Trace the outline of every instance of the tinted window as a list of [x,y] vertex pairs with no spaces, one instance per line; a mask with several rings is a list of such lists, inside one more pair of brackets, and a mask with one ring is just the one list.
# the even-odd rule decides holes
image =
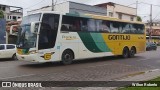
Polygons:
[[61,31],[71,31],[75,32],[80,31],[87,31],[88,29],[87,24],[87,20],[84,18],[77,17],[67,16],[63,16],[62,24],[61,29]]
[[122,24],[122,28],[123,28],[121,32],[122,33],[127,34],[131,33],[132,34],[144,34],[144,25],[140,24],[134,24],[124,23],[120,23]]
[[130,28],[130,24],[128,23],[121,23],[122,28],[121,33],[128,34],[129,34],[131,29]]
[[118,22],[110,22],[110,25],[111,33],[119,33],[120,27],[120,23]]
[[96,27],[98,32],[106,32],[106,33],[110,32],[110,26],[109,28],[110,24],[109,21],[97,20],[96,21]]
[[137,24],[137,33],[140,34],[144,34],[144,25],[141,25]]
[[94,23],[96,23],[94,19],[88,19],[87,23],[88,27],[88,31],[96,31],[96,24]]
[[5,46],[4,45],[0,45],[0,50],[4,50],[5,48]]
[[129,31],[133,34],[139,33],[137,31],[137,25],[135,24],[131,24],[130,27],[131,31]]
[[16,47],[13,45],[7,45],[7,47],[5,48],[10,49],[14,49]]
[[42,22],[40,31],[38,48],[40,49],[44,49],[53,48],[55,45],[57,34],[59,22],[59,15],[55,14],[44,14],[42,20]]
[[88,29],[87,20],[89,19],[83,18],[82,17],[80,23],[81,21],[81,31],[88,31]]
[[70,16],[66,16],[64,15],[62,19],[62,22],[61,31],[68,31],[75,32],[79,31],[92,32],[99,32],[112,33],[116,33],[131,34],[144,34],[144,25],[138,24],[134,24],[123,22],[112,21],[104,20],[91,19],[87,18],[78,17]]

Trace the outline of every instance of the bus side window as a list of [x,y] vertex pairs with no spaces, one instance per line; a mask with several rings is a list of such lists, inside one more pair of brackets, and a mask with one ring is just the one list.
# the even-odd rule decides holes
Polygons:
[[87,25],[82,25],[81,27],[81,31],[88,31],[88,29]]
[[87,19],[85,19],[81,18],[80,23],[81,31],[88,31],[87,23]]
[[96,20],[96,24],[97,32],[108,32],[108,27],[106,26],[104,21],[100,20]]
[[131,30],[132,35],[133,34],[137,34],[138,33],[136,27],[136,25],[134,24],[130,24]]
[[122,23],[122,28],[123,28],[121,32],[121,33],[128,34],[129,34],[131,30],[130,29],[130,24],[128,23]]
[[96,31],[96,29],[95,20],[93,19],[88,19],[87,23],[88,27],[88,31],[92,32],[95,31]]
[[80,22],[81,18],[80,17],[66,16],[64,15],[62,20],[62,24],[61,31],[66,31],[77,32],[81,30],[81,23]]
[[132,33],[137,34],[144,34],[144,25],[134,24],[131,25],[134,26],[134,33],[133,30],[133,26],[131,29]]
[[62,25],[61,30],[64,31],[68,31],[68,29],[66,25]]
[[75,32],[81,31],[80,24],[80,18],[78,16],[76,19],[75,17],[74,23],[72,27]]
[[119,33],[119,25],[121,25],[117,22],[112,21],[110,24],[111,32],[112,33]]
[[110,25],[110,21],[105,21],[106,25],[108,28],[108,33],[112,32],[111,31]]
[[137,25],[138,29],[138,34],[144,34],[144,25]]

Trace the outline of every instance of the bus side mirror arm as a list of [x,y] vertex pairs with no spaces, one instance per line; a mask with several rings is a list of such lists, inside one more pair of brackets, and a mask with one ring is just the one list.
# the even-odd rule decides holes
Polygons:
[[[32,22],[31,25],[30,30],[31,28],[31,33],[38,33],[38,30],[35,29],[39,29],[39,25],[40,25],[41,22]],[[38,26],[38,27],[36,27],[36,23]]]

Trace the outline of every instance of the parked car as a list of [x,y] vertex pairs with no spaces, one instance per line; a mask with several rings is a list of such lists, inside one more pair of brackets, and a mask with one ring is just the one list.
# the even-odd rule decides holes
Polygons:
[[151,42],[147,42],[146,45],[146,51],[153,50],[157,50],[157,45],[155,43]]
[[13,58],[11,59],[17,60],[16,53],[16,45],[12,44],[0,44],[0,59],[9,58]]

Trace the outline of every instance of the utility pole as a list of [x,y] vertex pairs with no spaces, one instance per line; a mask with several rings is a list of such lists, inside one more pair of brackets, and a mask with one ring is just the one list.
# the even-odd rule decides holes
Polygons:
[[149,42],[151,42],[152,36],[152,21],[153,23],[152,18],[152,3],[150,6],[150,28],[149,33],[150,31],[149,36]]
[[54,0],[52,0],[52,11],[54,11]]
[[138,12],[138,0],[136,2],[136,18],[137,20]]

